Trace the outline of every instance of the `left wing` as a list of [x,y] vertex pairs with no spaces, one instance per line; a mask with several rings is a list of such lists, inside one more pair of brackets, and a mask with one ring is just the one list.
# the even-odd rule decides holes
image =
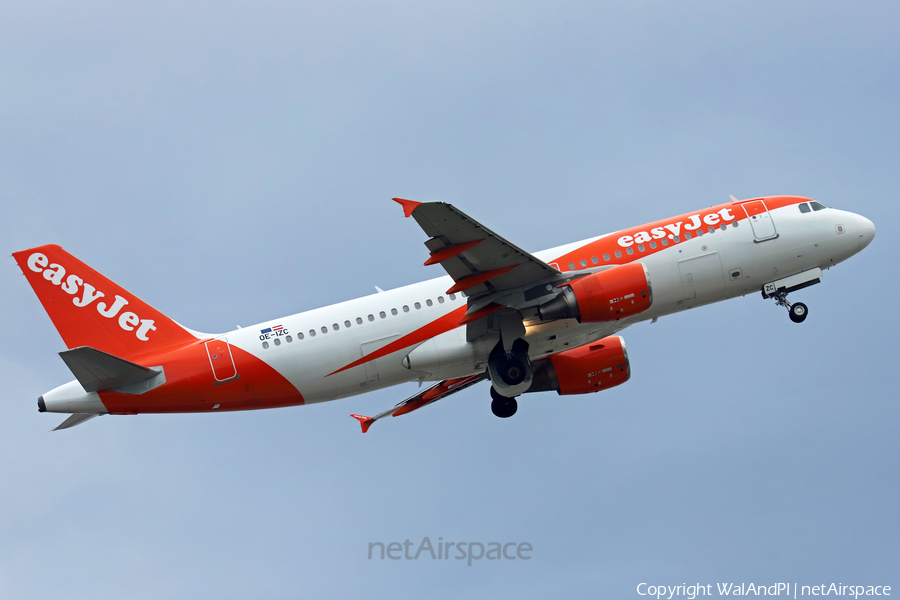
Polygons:
[[446,293],[465,292],[468,297],[477,296],[486,292],[514,290],[551,278],[559,277],[561,273],[556,269],[501,237],[451,205],[443,202],[422,203],[394,198],[404,209],[406,216],[412,216],[430,238],[425,244],[432,254],[424,265],[440,264],[456,282]]
[[441,381],[423,390],[399,403],[390,409],[372,417],[355,414],[350,415],[360,421],[362,432],[366,433],[371,425],[376,421],[389,415],[394,417],[411,412],[473,385],[486,378],[483,374]]
[[523,310],[533,308],[555,297],[557,287],[575,278],[588,275],[591,270],[583,270],[576,273],[564,273],[511,243],[449,204],[441,202],[424,203],[398,198],[392,198],[402,206],[407,217],[413,217],[430,238],[425,243],[431,254],[425,265],[440,264],[455,281],[446,293],[464,292],[467,299],[467,309],[459,324],[467,324],[467,339],[471,341],[486,334],[488,325],[483,318],[508,307],[494,323],[498,325],[503,338],[509,338],[510,342],[525,333],[522,329]]
[[[587,275],[589,271],[564,274],[557,269],[511,243],[449,204],[441,202],[424,203],[398,198],[393,198],[402,206],[407,217],[413,217],[430,238],[425,243],[431,254],[425,265],[440,264],[455,281],[446,293],[464,292],[467,299],[467,309],[459,324],[467,324],[467,339],[473,340],[487,333],[485,317],[508,307],[506,322],[513,323],[512,327],[521,327],[522,310],[532,308],[555,296],[557,287],[575,278]],[[514,339],[518,336],[514,331],[506,337]]]

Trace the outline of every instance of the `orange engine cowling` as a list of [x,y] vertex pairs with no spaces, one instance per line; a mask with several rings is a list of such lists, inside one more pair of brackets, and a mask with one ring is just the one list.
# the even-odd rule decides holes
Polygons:
[[571,281],[556,298],[540,306],[538,310],[542,320],[574,318],[581,322],[604,322],[613,321],[639,314],[649,309],[652,304],[652,291],[646,267],[641,263],[636,262],[618,266]]
[[620,336],[611,336],[590,344],[560,353],[545,360],[536,368],[532,385],[528,392],[535,392],[556,390],[560,395],[584,394],[600,391],[623,384],[630,378],[630,365],[624,341]]

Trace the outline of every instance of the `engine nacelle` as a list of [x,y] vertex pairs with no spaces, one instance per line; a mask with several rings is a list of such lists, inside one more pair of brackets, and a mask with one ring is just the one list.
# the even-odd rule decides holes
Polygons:
[[630,365],[624,340],[619,336],[611,336],[590,344],[557,354],[543,361],[537,366],[529,392],[535,392],[556,390],[560,395],[587,394],[611,388],[625,383],[630,377]]
[[639,314],[649,309],[652,305],[652,291],[646,267],[642,263],[636,262],[618,266],[571,281],[556,298],[540,306],[538,310],[542,320],[574,318],[581,322],[604,322],[613,321]]

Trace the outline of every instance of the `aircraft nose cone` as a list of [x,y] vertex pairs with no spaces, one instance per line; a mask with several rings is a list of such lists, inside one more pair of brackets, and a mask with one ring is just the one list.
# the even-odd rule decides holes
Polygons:
[[858,223],[859,239],[859,247],[861,251],[870,244],[874,238],[876,231],[874,224],[872,221],[864,217],[860,217],[860,222]]

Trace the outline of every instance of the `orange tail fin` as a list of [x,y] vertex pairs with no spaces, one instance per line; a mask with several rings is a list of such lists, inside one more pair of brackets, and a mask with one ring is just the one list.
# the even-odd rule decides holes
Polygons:
[[87,346],[126,359],[131,359],[195,341],[196,337],[175,322],[55,245],[47,245],[12,254],[16,260],[68,348]]

